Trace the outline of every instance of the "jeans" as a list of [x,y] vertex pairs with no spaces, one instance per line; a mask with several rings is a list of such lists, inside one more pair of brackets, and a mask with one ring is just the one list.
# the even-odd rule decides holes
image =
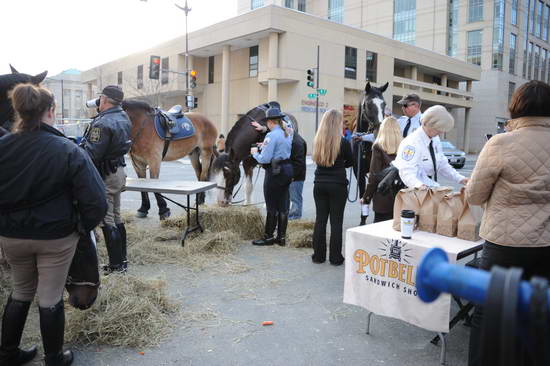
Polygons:
[[[489,271],[495,265],[506,268],[515,267],[523,269],[523,279],[527,280],[534,276],[543,277],[550,280],[550,267],[548,263],[550,260],[550,247],[537,247],[533,248],[525,247],[510,247],[498,245],[487,241],[484,244],[481,260],[480,269]],[[469,366],[476,366],[481,365],[481,350],[479,346],[481,334],[481,327],[483,316],[483,306],[476,306],[472,318],[472,324],[470,334],[469,359]],[[526,361],[525,365],[531,364]]]
[[313,238],[313,246],[314,252],[312,259],[316,262],[324,262],[326,259],[326,229],[327,223],[330,217],[331,233],[330,238],[329,259],[332,264],[339,264],[343,263],[344,259],[342,255],[342,231],[344,211],[347,198],[347,186],[344,184],[328,183],[315,183],[314,188],[314,197],[316,208],[316,217]]
[[291,204],[290,208],[289,217],[290,220],[299,219],[302,217],[302,209],[303,199],[302,195],[304,183],[304,181],[293,181],[290,185],[289,189],[290,199],[290,204]]

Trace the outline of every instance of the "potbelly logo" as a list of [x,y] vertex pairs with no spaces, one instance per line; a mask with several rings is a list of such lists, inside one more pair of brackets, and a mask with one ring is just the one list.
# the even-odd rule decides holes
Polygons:
[[410,295],[417,296],[414,279],[416,268],[411,262],[412,257],[411,248],[407,248],[407,243],[396,239],[389,239],[380,243],[381,245],[376,253],[370,253],[362,249],[356,250],[354,254],[354,260],[357,265],[356,273],[364,275],[365,280],[379,286],[391,288],[398,290]]

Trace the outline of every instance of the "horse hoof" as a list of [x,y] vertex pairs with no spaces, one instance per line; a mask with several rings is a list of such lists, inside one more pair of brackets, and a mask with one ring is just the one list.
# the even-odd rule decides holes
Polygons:
[[172,211],[168,210],[163,213],[159,213],[160,220],[164,220],[169,217],[170,217],[171,213],[171,212]]
[[147,212],[137,211],[136,216],[138,218],[146,218],[148,214]]

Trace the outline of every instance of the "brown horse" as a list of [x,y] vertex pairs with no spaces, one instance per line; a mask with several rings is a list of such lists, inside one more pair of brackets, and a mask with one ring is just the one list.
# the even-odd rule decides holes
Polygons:
[[[195,135],[184,139],[171,141],[164,157],[163,153],[165,141],[158,136],[154,126],[154,118],[158,111],[145,102],[132,100],[123,101],[123,108],[127,113],[132,123],[131,136],[133,143],[130,153],[133,166],[139,178],[146,178],[146,170],[149,166],[150,178],[157,179],[160,173],[161,161],[173,161],[189,155],[197,177],[201,181],[208,181],[210,168],[214,153],[214,148],[218,134],[216,127],[209,119],[198,113],[185,113],[191,121],[195,129]],[[156,198],[159,209],[159,215],[161,220],[170,216],[170,211],[165,200],[159,194],[155,193]],[[137,213],[137,217],[146,217],[150,208],[150,201],[147,193],[142,193],[142,204]],[[200,201],[204,201],[204,197],[197,197]]]

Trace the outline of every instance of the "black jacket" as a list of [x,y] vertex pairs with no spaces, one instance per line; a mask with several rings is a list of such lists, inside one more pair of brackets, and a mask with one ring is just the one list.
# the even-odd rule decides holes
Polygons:
[[343,136],[341,139],[340,150],[338,155],[332,167],[327,167],[317,166],[315,173],[314,183],[327,183],[348,184],[345,168],[351,167],[353,164],[353,158],[350,144]]
[[6,135],[0,138],[0,235],[13,238],[44,240],[64,238],[77,230],[77,224],[80,218],[81,229],[88,231],[97,226],[104,217],[107,209],[105,187],[96,169],[85,152],[60,132],[45,124],[41,124],[40,129],[35,131]]
[[306,141],[297,133],[294,133],[293,138],[291,149],[291,157],[290,157],[293,168],[293,181],[305,181],[306,175],[306,165],[307,145]]

